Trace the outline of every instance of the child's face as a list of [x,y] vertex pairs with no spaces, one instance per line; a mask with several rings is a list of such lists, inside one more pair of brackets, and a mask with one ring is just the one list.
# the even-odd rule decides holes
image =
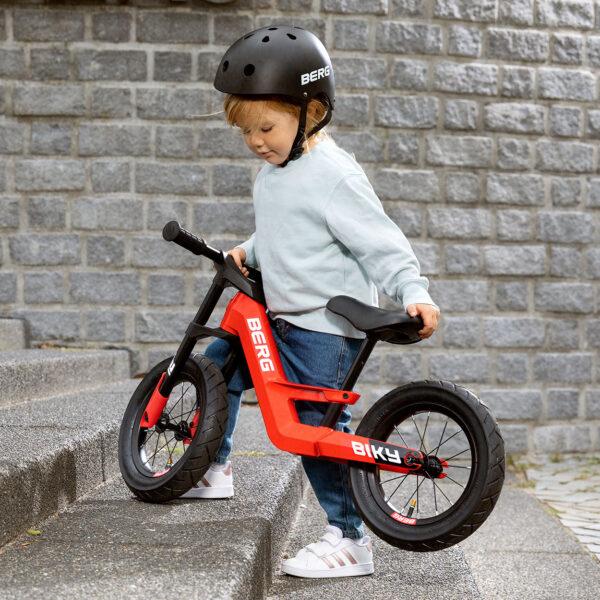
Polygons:
[[298,128],[298,119],[290,114],[265,107],[260,119],[251,126],[244,123],[238,123],[246,144],[251,151],[271,164],[281,164],[286,160],[291,150]]

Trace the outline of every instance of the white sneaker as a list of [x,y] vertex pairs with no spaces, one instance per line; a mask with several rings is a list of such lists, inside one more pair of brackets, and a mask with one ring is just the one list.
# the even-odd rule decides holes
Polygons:
[[227,461],[224,465],[213,463],[205,474],[198,483],[193,486],[189,491],[180,496],[180,498],[212,498],[212,499],[233,497],[234,493],[233,488],[233,482],[231,461]]
[[372,574],[374,570],[371,536],[364,536],[360,541],[344,537],[340,528],[329,524],[318,542],[310,544],[300,550],[295,557],[283,561],[281,567],[282,572],[300,577],[325,578],[365,575]]

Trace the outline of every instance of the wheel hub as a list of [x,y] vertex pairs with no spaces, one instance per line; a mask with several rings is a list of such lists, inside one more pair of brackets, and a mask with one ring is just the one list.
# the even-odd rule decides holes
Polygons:
[[437,458],[437,456],[426,456],[423,464],[422,469],[427,476],[431,479],[438,478],[442,473],[444,469],[440,459]]

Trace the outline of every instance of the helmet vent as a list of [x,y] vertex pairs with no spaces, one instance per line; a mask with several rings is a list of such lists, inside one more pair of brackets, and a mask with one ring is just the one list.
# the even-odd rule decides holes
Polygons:
[[287,33],[287,35],[290,39],[294,40],[298,39],[293,34]]
[[249,76],[250,76],[254,73],[255,69],[255,66],[251,64],[247,64],[244,68],[244,75]]
[[270,31],[278,30],[277,29],[277,27],[273,27],[271,28],[267,29]]
[[270,40],[269,36],[265,36],[262,40],[262,42],[269,42],[269,38]]
[[225,61],[223,64],[223,72],[227,71],[229,65],[229,61]]
[[304,30],[304,28],[297,26],[292,27],[295,28],[299,29]]

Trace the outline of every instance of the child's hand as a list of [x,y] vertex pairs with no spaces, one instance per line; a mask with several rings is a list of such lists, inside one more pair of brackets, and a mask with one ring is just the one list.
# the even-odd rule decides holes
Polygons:
[[248,269],[244,265],[246,258],[246,253],[244,249],[240,247],[236,247],[226,252],[227,255],[231,255],[234,259],[237,266],[242,272],[247,278],[249,274]]
[[424,326],[418,333],[423,340],[431,336],[438,326],[438,321],[440,314],[440,310],[435,306],[428,304],[419,303],[417,304],[411,304],[406,307],[406,312],[412,317],[420,315],[423,320]]

